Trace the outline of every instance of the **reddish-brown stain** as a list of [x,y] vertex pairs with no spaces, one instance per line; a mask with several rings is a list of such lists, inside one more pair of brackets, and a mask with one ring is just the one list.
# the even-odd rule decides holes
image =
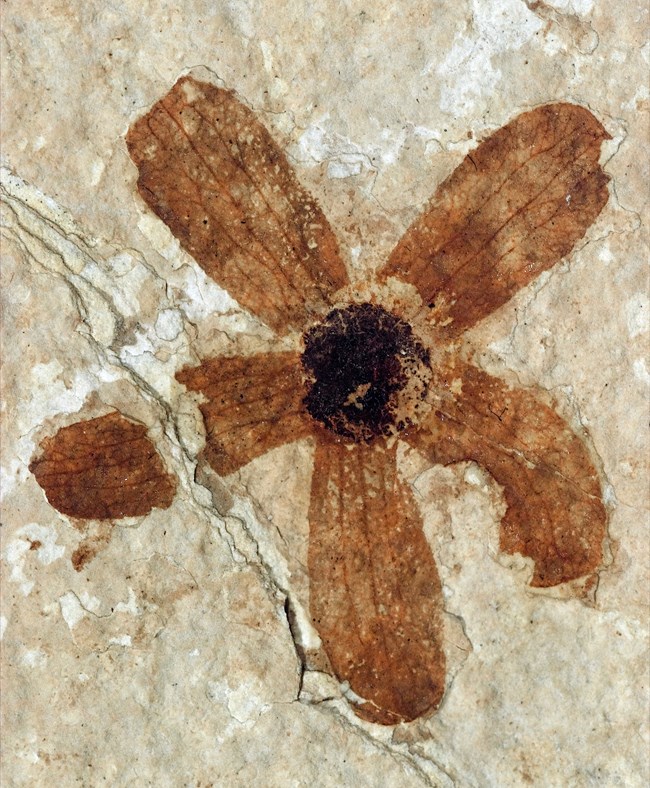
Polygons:
[[146,515],[155,507],[168,508],[172,502],[176,486],[175,479],[167,473],[153,445],[146,435],[146,428],[127,419],[114,411],[106,416],[76,423],[61,429],[52,437],[44,439],[41,445],[42,453],[30,463],[30,469],[53,507],[67,516],[91,519],[110,519]]
[[[485,468],[503,488],[507,507],[501,526],[501,550],[530,557],[534,562],[533,586],[549,586],[582,577],[593,578],[601,560],[606,521],[600,482],[586,445],[538,393],[513,388],[461,360],[456,343],[463,332],[506,302],[515,292],[569,253],[607,202],[607,177],[598,164],[600,145],[609,135],[587,109],[567,104],[551,104],[523,114],[482,142],[448,178],[390,255],[379,281],[397,277],[413,284],[425,302],[409,304],[413,325],[376,302],[348,305],[336,301],[348,280],[334,236],[318,205],[300,186],[285,157],[256,117],[229,92],[185,76],[130,129],[126,144],[139,171],[138,192],[208,274],[280,335],[302,331],[302,353],[282,351],[239,358],[213,358],[179,372],[176,379],[198,395],[206,430],[205,460],[220,474],[229,474],[271,449],[305,437],[316,444],[309,517],[310,610],[333,673],[360,698],[354,708],[363,719],[389,725],[428,715],[440,705],[445,683],[441,586],[415,500],[396,470],[397,439],[404,440],[438,464],[472,460]],[[55,507],[83,517],[122,516],[138,504],[168,505],[174,488],[142,429],[114,415],[61,430],[31,467]],[[115,430],[137,435],[127,442],[109,434]]]
[[127,141],[129,152],[139,170],[138,189],[145,202],[166,224],[203,269],[248,309],[280,332],[290,326],[300,329],[331,304],[333,293],[348,282],[346,271],[339,254],[337,241],[318,205],[299,184],[285,156],[259,121],[231,92],[187,77],[180,79],[170,92],[128,130]]
[[93,533],[88,534],[88,527],[83,529],[86,534],[78,546],[73,552],[71,556],[71,563],[75,571],[79,572],[90,562],[107,547],[110,542],[113,531],[112,524],[108,521],[100,521],[99,526]]
[[96,556],[98,550],[84,542],[72,553],[71,560],[73,567],[77,572],[81,571],[84,566]]
[[437,190],[426,209],[401,238],[382,272],[382,277],[395,276],[415,285],[430,311],[429,318],[444,337],[456,337],[510,299],[516,292],[571,251],[608,201],[608,177],[599,166],[600,145],[611,137],[589,111],[579,106],[558,102],[522,114],[482,142]]

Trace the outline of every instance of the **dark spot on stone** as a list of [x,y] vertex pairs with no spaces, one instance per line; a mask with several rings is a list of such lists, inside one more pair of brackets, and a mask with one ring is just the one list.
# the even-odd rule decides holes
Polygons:
[[363,303],[331,311],[323,322],[309,329],[304,336],[305,348],[301,362],[308,375],[308,393],[303,402],[312,417],[336,433],[354,440],[369,442],[378,436],[393,434],[414,421],[425,399],[427,384],[431,376],[429,353],[415,337],[409,324],[375,304]]
[[80,572],[86,565],[97,557],[108,545],[111,539],[113,531],[113,522],[110,520],[101,520],[94,526],[87,524],[85,537],[79,544],[71,556],[71,563],[76,572]]
[[95,552],[90,545],[83,543],[80,547],[74,551],[71,557],[71,562],[74,568],[77,572],[81,571],[84,565],[90,561],[95,556]]

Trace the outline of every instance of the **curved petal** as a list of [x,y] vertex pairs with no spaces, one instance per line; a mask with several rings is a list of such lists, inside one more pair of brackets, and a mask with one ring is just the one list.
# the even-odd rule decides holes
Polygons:
[[200,406],[206,429],[207,441],[204,456],[213,469],[221,475],[229,474],[271,449],[307,436],[311,433],[311,420],[305,415],[302,401],[304,394],[299,355],[295,353],[270,353],[246,357],[227,357],[205,360],[199,367],[183,369],[176,374],[177,380],[191,390],[199,392],[207,399]]
[[421,519],[409,488],[397,477],[395,448],[387,448],[384,440],[369,445],[340,443],[326,435],[317,441],[309,517],[310,521],[309,563],[311,615],[336,676],[364,700],[356,708],[357,715],[383,725],[412,720],[438,707],[444,690],[445,659],[441,644],[441,588],[435,563],[423,533]]
[[176,487],[175,478],[166,472],[161,459],[147,436],[145,426],[129,421],[116,411],[105,416],[76,423],[61,429],[52,437],[43,440],[41,456],[32,460],[29,468],[44,491],[50,504],[60,512],[69,516],[91,519],[111,519],[147,515],[154,507],[165,509],[171,505]]
[[382,276],[397,276],[415,285],[429,309],[431,320],[449,337],[457,336],[509,300],[518,290],[569,253],[601,211],[608,198],[607,177],[598,163],[601,143],[610,137],[600,123],[584,108],[569,104],[550,104],[522,114],[480,144],[438,189],[427,209],[406,232],[391,255]]
[[508,553],[519,553],[534,560],[535,566],[531,586],[552,586],[593,573],[601,562],[607,520],[598,476],[585,444],[555,412],[529,391],[509,388],[504,382],[456,359],[438,370],[437,389],[432,389],[433,407],[427,421],[406,437],[409,443],[436,463],[447,464],[467,460],[483,466],[503,488],[507,509],[500,528],[500,549]]
[[131,126],[127,136],[128,151],[139,170],[138,189],[145,202],[165,223],[202,268],[244,306],[278,332],[303,328],[313,312],[323,312],[331,303],[331,295],[348,281],[336,240],[319,206],[299,184],[286,158],[251,111],[236,99],[234,93],[185,76],[143,117]]

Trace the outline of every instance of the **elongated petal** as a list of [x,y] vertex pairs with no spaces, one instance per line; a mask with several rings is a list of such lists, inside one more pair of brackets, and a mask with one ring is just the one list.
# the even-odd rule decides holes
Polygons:
[[176,489],[176,480],[166,472],[161,459],[147,436],[143,425],[129,421],[118,413],[114,412],[105,416],[77,423],[59,430],[53,437],[47,438],[41,444],[42,454],[31,462],[30,469],[43,489],[50,504],[63,514],[75,517],[93,519],[109,519],[146,515],[155,507],[163,509],[170,506]]
[[348,281],[335,238],[320,208],[298,182],[286,158],[251,111],[238,101],[233,93],[185,76],[143,117],[131,127],[126,138],[129,152],[139,170],[138,189],[145,202],[165,223],[202,268],[244,306],[278,332],[304,327],[311,314],[325,311],[333,293]]
[[506,553],[519,553],[535,560],[532,586],[547,587],[592,574],[602,561],[602,545],[606,529],[606,515],[598,476],[585,444],[555,412],[529,391],[512,388],[472,366],[457,360],[445,368],[438,367],[433,410],[425,423],[408,437],[409,442],[434,462],[445,464],[466,460],[474,461],[485,468],[503,488],[507,509],[501,524],[500,547]]
[[422,530],[422,523],[410,489],[397,477],[395,448],[388,449],[383,440],[372,444],[347,444],[325,437],[317,443],[311,497],[309,559],[311,615],[334,671],[340,681],[348,681],[352,690],[364,700],[356,709],[359,716],[384,725],[412,720],[437,708],[444,689],[445,660],[441,645],[441,588],[435,564]]
[[522,287],[569,253],[598,215],[608,199],[607,177],[598,163],[601,143],[610,137],[593,115],[582,107],[563,103],[547,105],[523,114],[482,142],[438,189],[426,211],[409,228],[390,257],[382,275],[399,277],[415,285],[430,310],[430,318],[449,337],[457,336],[509,300]]
[[302,402],[305,393],[301,376],[299,355],[295,353],[270,353],[247,357],[215,358],[204,361],[199,367],[184,369],[177,373],[176,378],[189,389],[203,394],[206,400],[200,407],[206,428],[207,442],[204,454],[211,467],[221,475],[229,474],[271,449],[307,436],[311,431],[311,422],[305,414]]

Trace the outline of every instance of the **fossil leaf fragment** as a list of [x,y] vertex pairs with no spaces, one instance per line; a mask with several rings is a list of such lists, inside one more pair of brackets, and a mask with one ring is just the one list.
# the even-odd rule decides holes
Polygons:
[[414,285],[431,311],[429,315],[444,336],[456,337],[509,300],[517,291],[568,254],[601,211],[608,198],[608,177],[599,166],[600,146],[610,135],[588,110],[572,104],[560,103],[546,105],[522,114],[484,140],[439,187],[422,215],[411,225],[393,251],[381,276],[396,276]]
[[69,516],[90,519],[111,519],[146,515],[155,507],[163,509],[171,505],[176,489],[176,479],[166,472],[161,459],[146,433],[146,428],[125,418],[116,411],[101,417],[79,422],[61,429],[52,437],[45,438],[41,445],[42,453],[30,463],[30,470],[44,491],[50,504],[60,512]]
[[311,494],[309,560],[311,615],[337,677],[348,681],[352,690],[364,700],[355,710],[365,719],[385,725],[409,721],[436,709],[442,697],[445,680],[445,659],[441,641],[441,589],[436,565],[422,529],[421,518],[409,487],[396,474],[396,447],[388,448],[383,438],[373,444],[359,443],[351,446],[333,437],[317,441]]
[[319,206],[300,185],[285,156],[255,115],[230,92],[189,77],[180,78],[169,93],[131,127],[127,136],[128,150],[139,171],[138,190],[149,207],[165,222],[184,247],[210,276],[248,309],[280,333],[290,327],[303,328],[309,320],[330,305],[334,293],[348,281],[335,237]]

